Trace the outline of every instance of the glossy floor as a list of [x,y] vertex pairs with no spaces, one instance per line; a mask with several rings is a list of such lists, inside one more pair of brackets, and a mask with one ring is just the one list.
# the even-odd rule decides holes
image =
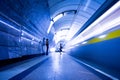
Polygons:
[[[31,60],[24,63],[25,65],[22,66],[22,69],[21,67],[13,68],[14,69],[9,71],[12,71],[14,73],[18,71],[18,70],[22,70],[24,71],[22,71],[19,73],[11,77],[10,78],[9,76],[10,80],[104,80],[101,78],[90,70],[86,68],[82,65],[74,60],[75,59],[68,55],[64,54],[66,53],[59,54],[61,53],[52,53],[48,56],[43,56],[46,57],[42,60],[44,61],[40,61],[41,58],[34,58],[34,61],[32,58]],[[23,69],[28,66],[30,66],[29,68],[28,68],[24,70],[23,70]],[[7,72],[5,73],[10,73],[8,72]],[[29,65],[33,65],[31,66]]]

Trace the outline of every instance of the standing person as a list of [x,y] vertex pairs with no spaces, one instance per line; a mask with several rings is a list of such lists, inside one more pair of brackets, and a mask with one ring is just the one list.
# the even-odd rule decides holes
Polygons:
[[42,42],[40,40],[39,43],[38,49],[40,53],[41,55],[42,53]]
[[42,45],[42,52],[44,56],[45,54],[45,38],[43,38]]
[[46,55],[48,55],[49,46],[49,42],[47,38],[46,40]]

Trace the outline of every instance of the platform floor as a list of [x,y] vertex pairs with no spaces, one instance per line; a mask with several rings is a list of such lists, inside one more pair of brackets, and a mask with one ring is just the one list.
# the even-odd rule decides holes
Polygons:
[[19,63],[21,65],[17,66],[16,66],[6,70],[0,72],[0,80],[9,80],[7,79],[12,80],[103,80],[103,78],[97,75],[93,72],[74,60],[75,59],[70,56],[65,54],[65,53],[61,55],[59,54],[61,53],[51,53],[51,55],[30,59],[26,61]]

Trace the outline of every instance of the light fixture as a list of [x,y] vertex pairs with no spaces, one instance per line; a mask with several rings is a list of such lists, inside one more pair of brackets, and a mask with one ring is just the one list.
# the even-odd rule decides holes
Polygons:
[[[20,30],[9,24],[1,20],[0,19],[0,23],[1,23],[15,30],[20,32]],[[23,36],[25,34],[31,37],[34,37],[32,35],[27,32],[26,32],[22,30],[21,36],[22,35]],[[38,38],[34,38],[38,41],[40,40]],[[22,38],[23,38],[23,37],[22,36]],[[28,40],[29,40],[29,39],[28,38]]]
[[21,37],[21,40],[23,40],[23,39],[28,41],[32,41],[30,39],[23,37]]
[[1,23],[17,31],[21,31],[20,30],[7,23],[1,20],[0,19],[0,23]]
[[39,39],[36,37],[35,37],[27,32],[22,30],[22,34],[20,35],[26,35],[31,37],[33,41],[34,40],[37,40],[39,43],[40,39]]
[[82,42],[82,44],[86,44],[88,42],[86,41],[84,42]]
[[52,21],[51,20],[49,27],[47,31],[47,33],[49,33],[51,29],[54,22]]
[[97,38],[104,38],[108,35],[101,35]]
[[49,33],[54,22],[55,22],[64,16],[66,16],[68,14],[73,13],[71,14],[76,14],[77,11],[75,10],[68,10],[70,11],[66,11],[59,14],[52,19],[50,23],[49,27],[47,31],[47,33]]
[[54,23],[55,22],[59,19],[63,17],[63,14],[61,14],[63,13],[59,14],[55,17],[53,19]]

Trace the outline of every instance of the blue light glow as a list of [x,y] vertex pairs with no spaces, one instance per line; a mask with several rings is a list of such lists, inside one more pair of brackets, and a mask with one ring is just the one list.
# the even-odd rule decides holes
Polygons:
[[21,31],[11,25],[1,20],[0,19],[0,23],[1,23],[17,31]]
[[[119,1],[107,11],[94,22],[80,34],[66,45],[70,45],[68,46],[73,45],[74,45],[82,42],[86,40],[91,38],[92,37],[102,34],[104,32],[114,28],[118,26],[119,24],[120,26],[120,17],[119,13],[118,15],[119,11],[118,9],[120,8],[120,1]],[[115,13],[117,14],[112,14]]]

